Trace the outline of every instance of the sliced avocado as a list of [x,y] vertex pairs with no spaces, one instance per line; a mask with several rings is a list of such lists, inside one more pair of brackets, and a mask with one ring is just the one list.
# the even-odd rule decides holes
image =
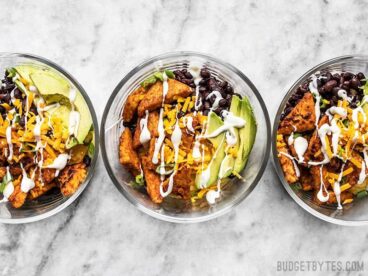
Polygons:
[[32,80],[30,79],[30,75],[34,73],[39,72],[41,69],[38,67],[31,65],[19,65],[15,67],[14,68],[20,76],[24,79],[29,83],[32,83]]
[[[50,71],[46,72],[41,72],[31,73],[30,78],[36,87],[47,103],[48,104],[52,103],[57,102],[63,105],[70,107],[69,95],[70,91],[70,86],[67,80]],[[77,139],[79,143],[83,143],[84,139],[88,134],[92,124],[92,118],[87,104],[80,93],[77,93],[74,103],[76,109],[80,114],[80,120],[77,135]],[[69,118],[67,122],[69,125]]]
[[234,172],[239,174],[244,168],[248,160],[249,155],[251,151],[255,140],[257,129],[256,121],[253,112],[251,105],[247,97],[244,97],[241,101],[241,116],[246,122],[245,126],[239,130],[240,143],[237,157],[235,161]]
[[[225,138],[225,133],[222,133],[217,136],[213,138],[209,138],[216,150],[214,155],[207,168],[199,173],[197,174],[195,182],[198,189],[208,187],[216,183],[218,176],[221,164],[225,156],[225,145],[226,147]],[[208,126],[205,135],[208,135],[223,125],[223,122],[220,117],[215,114],[214,112],[210,112],[208,116]]]
[[[224,178],[230,176],[233,170],[235,163],[236,158],[231,154],[230,153],[226,153],[226,155],[221,164],[220,170],[219,173],[219,178]],[[241,105],[242,107],[241,99],[237,96],[233,96],[232,99],[229,112],[230,111],[234,116],[240,117],[241,115]],[[239,148],[240,141],[239,136],[239,129],[234,127],[234,131],[237,142],[234,146],[231,147],[231,150],[238,152]],[[230,148],[229,149],[228,147],[227,152],[229,152]]]

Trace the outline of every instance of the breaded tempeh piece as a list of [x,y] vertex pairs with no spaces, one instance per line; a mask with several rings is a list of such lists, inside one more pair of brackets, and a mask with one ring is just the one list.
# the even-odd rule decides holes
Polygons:
[[[162,105],[163,89],[163,85],[161,81],[157,81],[154,85],[152,85],[144,96],[143,100],[139,103],[138,110],[138,117],[142,117],[146,110],[152,111],[158,109]],[[165,103],[171,103],[179,97],[185,97],[189,96],[192,92],[192,88],[185,84],[180,82],[173,79],[168,79],[168,90],[167,94],[165,98]]]
[[134,131],[133,140],[133,147],[136,151],[139,147],[143,146],[142,145],[140,141],[141,129],[140,125],[141,119],[140,117],[137,121],[136,127]]
[[[315,130],[309,141],[308,147],[306,152],[304,156],[306,162],[313,160],[314,161],[321,161],[325,158],[322,152],[318,152],[320,151],[322,146],[321,143],[320,138],[318,135],[317,130]],[[328,123],[329,120],[327,116],[323,116],[319,122],[318,126],[321,127],[323,124]],[[318,155],[315,154],[319,153],[318,154]]]
[[[310,173],[312,177],[312,184],[314,185],[314,189],[317,190],[321,189],[320,188],[321,182],[321,165],[319,166],[311,166],[310,169]],[[322,169],[322,176],[323,182],[327,190],[331,185],[327,178],[328,171],[327,170],[326,166],[323,166]]]
[[57,178],[57,182],[58,181],[60,185],[60,189],[61,193],[65,196],[69,196],[73,194],[74,194],[81,184],[85,180],[87,173],[86,165],[83,163],[78,163],[76,164],[67,166],[62,170]]
[[158,129],[159,117],[159,113],[156,111],[152,111],[154,112],[150,112],[148,118],[148,128],[150,132],[152,138],[153,137],[157,137],[159,136]]
[[55,182],[45,183],[43,184],[36,180],[36,186],[32,189],[29,192],[27,198],[31,200],[33,200],[39,197],[44,194],[48,191],[57,186]]
[[[148,121],[147,125],[149,132],[150,130],[151,137],[158,137],[158,127],[159,115],[157,111],[152,111],[154,112],[149,113],[148,117]],[[136,128],[134,132],[133,143],[133,148],[137,150],[138,148],[142,146],[141,142],[140,141],[141,130],[140,125],[141,118],[139,118],[137,122],[137,124]]]
[[306,93],[300,101],[293,109],[280,123],[278,130],[280,134],[290,134],[293,132],[303,132],[315,129],[316,116],[314,106],[314,101],[312,93]]
[[21,181],[21,177],[20,177],[13,181],[14,189],[13,193],[11,195],[8,199],[14,208],[20,208],[24,203],[26,199],[27,195],[27,193],[21,191],[21,184],[20,186]]
[[139,87],[139,88],[132,92],[128,97],[125,104],[123,112],[123,119],[125,122],[129,122],[133,119],[134,115],[136,112],[139,104],[143,98],[146,91],[143,87]]
[[137,152],[133,149],[133,143],[132,134],[129,128],[125,128],[120,137],[119,154],[119,159],[120,163],[124,166],[135,176],[139,174],[140,174],[140,164]]
[[290,184],[297,182],[299,178],[298,177],[295,170],[293,162],[291,159],[283,154],[282,153],[290,154],[290,153],[285,142],[283,138],[283,135],[279,134],[277,136],[277,146],[278,156],[286,181]]
[[161,181],[160,179],[160,175],[155,172],[155,171],[150,169],[150,165],[151,161],[148,156],[143,156],[141,160],[142,160],[142,167],[146,184],[147,193],[148,193],[151,199],[154,203],[161,203],[163,199],[160,193],[160,185]]
[[179,195],[184,199],[190,199],[191,194],[190,191],[190,187],[194,185],[195,177],[195,171],[192,169],[185,167],[184,167],[179,170],[178,170],[174,176],[174,181],[173,192],[171,192],[175,195]]

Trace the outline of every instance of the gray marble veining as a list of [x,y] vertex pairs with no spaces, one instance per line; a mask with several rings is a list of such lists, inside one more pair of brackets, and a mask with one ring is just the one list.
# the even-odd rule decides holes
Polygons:
[[[100,1],[18,1],[0,0],[0,52],[27,52],[43,56],[57,62],[75,76],[89,93],[100,120],[107,99],[118,82],[132,67],[149,57],[169,51],[190,50],[211,54],[229,62],[244,72],[254,83],[262,94],[272,119],[288,86],[309,68],[327,59],[341,55],[355,53],[364,54],[368,51],[367,1],[298,1],[294,0],[272,1],[211,0],[161,1],[156,0]],[[112,184],[100,160],[92,183],[77,202],[61,213],[47,220],[25,225],[0,225],[0,275],[221,275],[275,275],[277,260],[364,260],[368,259],[368,239],[367,228],[346,228],[325,223],[307,214],[292,201],[281,186],[270,163],[262,179],[249,197],[232,212],[213,221],[192,225],[177,225],[156,220],[141,213],[126,201]]]

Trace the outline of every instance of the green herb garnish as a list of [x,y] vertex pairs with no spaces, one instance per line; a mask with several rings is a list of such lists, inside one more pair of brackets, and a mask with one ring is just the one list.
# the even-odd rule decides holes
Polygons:
[[130,184],[134,189],[138,189],[144,186],[145,183],[143,174],[140,174],[136,176],[134,181],[131,181]]
[[174,71],[168,70],[166,70],[164,71],[168,78],[173,78],[171,79],[175,78],[175,76],[173,72]]
[[364,190],[365,191],[361,191],[357,193],[357,198],[362,198],[367,196],[368,194],[368,192]]

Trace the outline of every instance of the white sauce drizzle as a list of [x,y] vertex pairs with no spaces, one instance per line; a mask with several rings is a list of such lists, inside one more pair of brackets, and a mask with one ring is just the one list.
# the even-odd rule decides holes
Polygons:
[[201,108],[202,102],[198,100],[199,98],[199,83],[202,79],[200,76],[200,66],[196,66],[192,65],[189,69],[189,72],[192,74],[196,88],[195,87],[195,92],[196,98],[194,106],[194,107],[197,112],[200,106]]
[[22,162],[21,165],[22,173],[21,190],[22,192],[27,193],[32,189],[35,187],[35,183],[33,179],[33,178],[35,174],[33,171],[33,174],[32,178],[30,178],[28,177],[26,172],[24,168],[23,167]]
[[292,156],[284,152],[278,152],[281,154],[285,156],[291,160],[293,164],[295,172],[297,177],[300,177],[300,171],[298,166],[295,161],[295,158]]
[[294,132],[292,132],[288,138],[288,145],[293,145],[294,141]]
[[216,203],[216,199],[220,197],[221,187],[220,188],[221,179],[218,179],[217,184],[217,190],[211,190],[207,192],[206,197],[207,202],[211,205]]
[[193,117],[191,116],[186,116],[188,117],[184,117],[184,121],[185,125],[190,132],[195,133],[195,131],[193,127]]
[[223,98],[220,92],[218,91],[214,91],[210,93],[206,98],[207,100],[211,98],[213,96],[215,96],[215,99],[211,108],[211,110],[216,109],[218,107],[219,103]]
[[241,128],[245,126],[245,120],[239,117],[233,115],[232,112],[227,111],[223,111],[222,113],[224,118],[224,124],[218,128],[210,134],[202,136],[204,137],[202,138],[212,138],[216,137],[223,132],[226,131],[230,130],[230,129],[235,127],[237,128]]
[[70,157],[68,154],[64,153],[63,154],[59,154],[53,162],[53,163],[45,167],[45,168],[56,169],[55,176],[57,177],[59,174],[60,170],[64,169],[66,167],[67,163],[70,158]]
[[304,155],[308,147],[308,141],[303,137],[297,137],[294,141],[294,147],[298,157],[298,162],[301,163],[304,161]]
[[361,171],[359,175],[358,185],[359,184],[361,184],[365,181],[366,177],[366,164],[364,159],[361,164]]
[[341,89],[337,92],[338,97],[342,98],[342,99],[347,101],[350,102],[352,101],[352,98],[347,96],[347,92],[345,90]]
[[140,143],[143,144],[147,143],[151,139],[151,135],[150,132],[148,128],[148,121],[149,111],[147,110],[145,111],[146,115],[144,119],[143,117],[140,121],[140,126],[141,130],[140,137]]
[[[320,189],[318,193],[317,194],[317,198],[322,202],[327,202],[329,198],[329,194],[327,189],[324,183],[323,178],[323,164],[320,168]],[[323,190],[327,194],[326,197],[323,193]]]

